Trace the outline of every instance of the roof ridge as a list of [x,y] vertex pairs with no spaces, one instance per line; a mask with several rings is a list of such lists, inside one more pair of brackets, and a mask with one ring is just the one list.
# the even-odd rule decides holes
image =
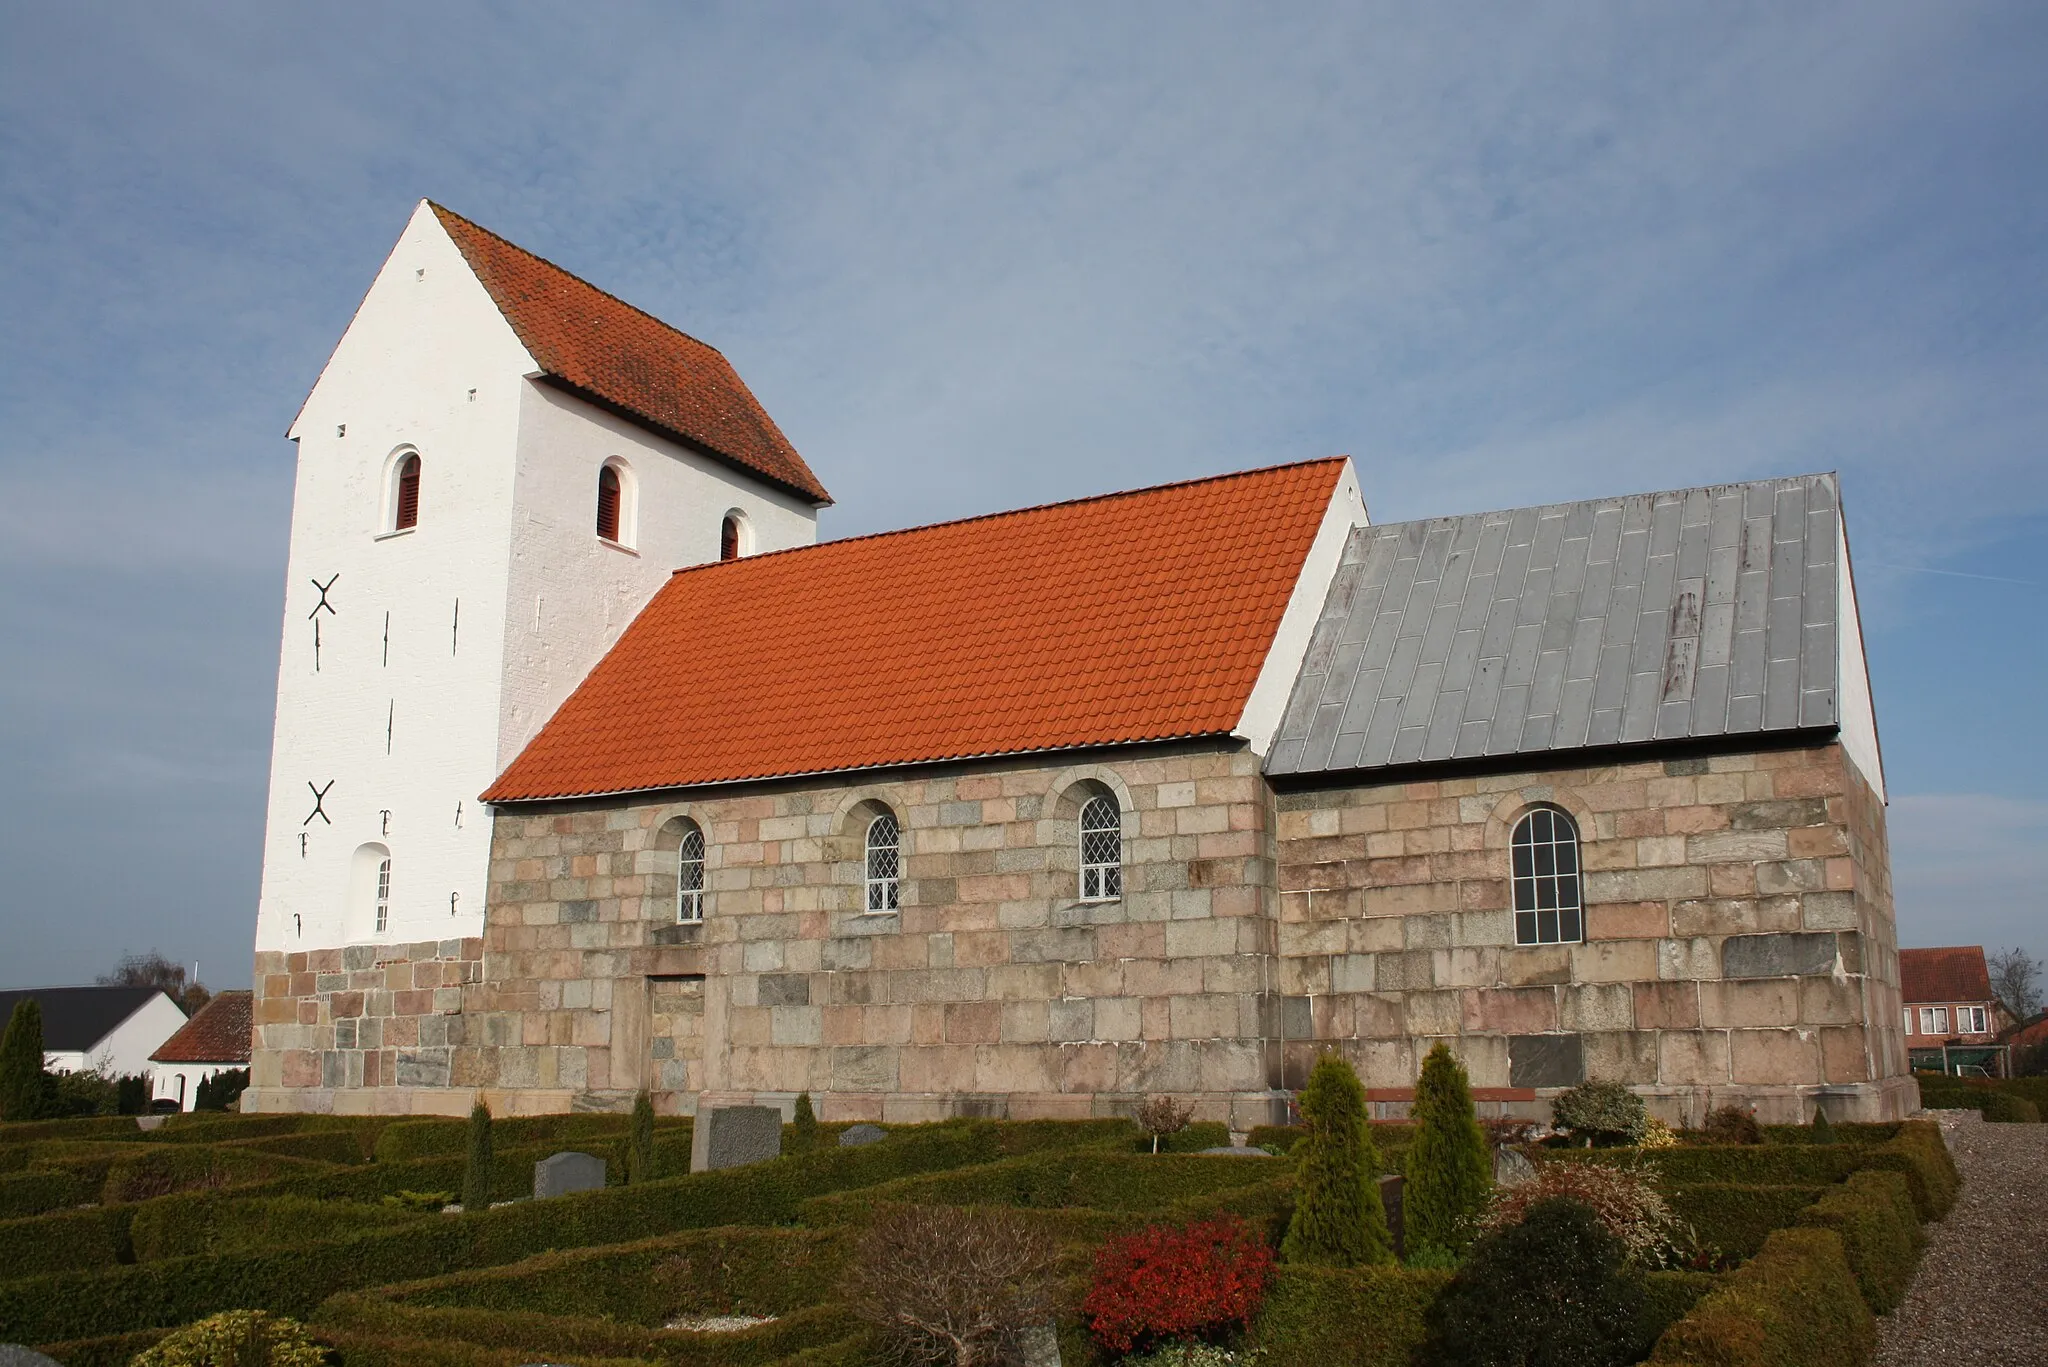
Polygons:
[[679,567],[671,571],[671,578],[693,572],[719,569],[724,566],[761,561],[927,531],[1150,494],[1350,460],[1348,454],[1288,462],[1128,489],[1053,501],[852,536],[745,556],[731,561],[717,561]]
[[602,295],[607,299],[730,362],[719,348],[617,295],[547,257],[525,247],[430,198],[425,201],[437,215],[456,220],[465,226],[566,276]]
[[1644,490],[1628,493],[1558,501],[1540,504],[1488,509],[1465,513],[1443,514],[1372,523],[1361,530],[1376,532],[1417,523],[1457,521],[1514,513],[1605,503],[1616,503],[1636,498],[1674,496],[1795,481],[1831,478],[1839,482],[1839,470],[1826,470],[1804,473],[1663,489]]

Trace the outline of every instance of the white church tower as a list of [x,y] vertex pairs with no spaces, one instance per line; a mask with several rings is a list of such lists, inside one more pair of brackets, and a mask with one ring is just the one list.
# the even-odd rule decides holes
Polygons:
[[271,955],[479,936],[483,925],[492,821],[476,797],[523,747],[676,567],[812,543],[827,493],[720,353],[438,206],[422,201],[368,291],[290,430],[298,455],[256,948],[260,980]]

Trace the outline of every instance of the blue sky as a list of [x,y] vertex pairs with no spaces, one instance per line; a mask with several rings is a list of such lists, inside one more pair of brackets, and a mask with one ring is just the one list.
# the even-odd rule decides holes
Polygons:
[[823,522],[828,537],[1289,459],[1353,454],[1376,521],[1822,469],[1842,471],[1889,777],[1902,943],[2023,943],[2048,958],[2048,777],[2042,772],[2048,375],[2048,10],[2036,4],[1226,6],[1188,3],[955,7],[740,5],[11,6],[0,54],[0,774],[0,985],[86,980],[126,949],[197,959],[215,986],[247,983],[294,451],[281,434],[417,198],[430,195],[723,348],[840,501]]

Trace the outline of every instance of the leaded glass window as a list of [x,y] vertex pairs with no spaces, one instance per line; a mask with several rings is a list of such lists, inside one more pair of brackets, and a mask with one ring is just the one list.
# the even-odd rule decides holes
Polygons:
[[1516,943],[1524,945],[1579,942],[1584,938],[1578,834],[1570,816],[1551,808],[1538,808],[1525,815],[1514,829],[1511,844]]
[[1113,900],[1121,897],[1121,822],[1118,804],[1113,797],[1102,795],[1088,800],[1081,813],[1080,837],[1081,897],[1085,900]]
[[382,934],[388,930],[390,905],[392,862],[388,857],[380,862],[377,875],[374,925],[375,933]]
[[899,906],[899,878],[900,864],[898,823],[892,814],[884,813],[869,823],[866,839],[866,912],[877,914],[895,912]]
[[676,919],[680,923],[695,923],[703,920],[705,842],[701,829],[690,823],[685,829],[679,848]]

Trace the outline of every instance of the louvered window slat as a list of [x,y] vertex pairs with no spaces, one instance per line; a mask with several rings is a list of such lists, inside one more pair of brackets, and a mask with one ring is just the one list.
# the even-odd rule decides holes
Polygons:
[[616,470],[611,465],[601,468],[598,484],[597,513],[597,534],[602,538],[616,543],[619,539],[620,481]]

